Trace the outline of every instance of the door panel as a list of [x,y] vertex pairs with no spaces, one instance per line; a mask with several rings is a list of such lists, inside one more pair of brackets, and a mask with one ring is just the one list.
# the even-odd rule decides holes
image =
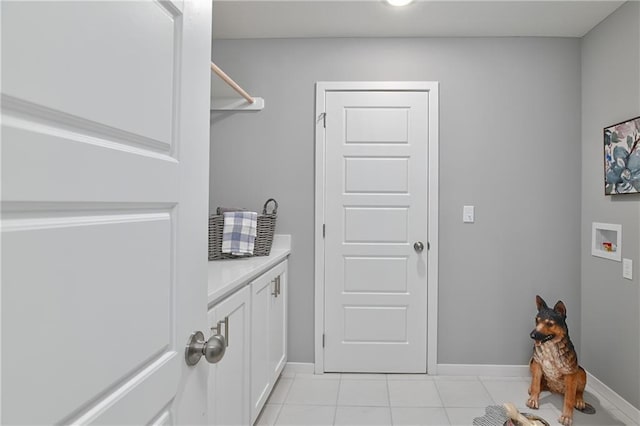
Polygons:
[[[170,311],[171,222],[169,213],[148,213],[137,215],[117,215],[23,219],[16,218],[3,221],[3,289],[3,298],[14,302],[3,307],[3,317],[25,330],[37,332],[37,346],[44,349],[56,347],[77,348],[76,353],[52,354],[53,358],[44,362],[42,350],[6,351],[3,357],[5,365],[29,365],[29,375],[20,369],[7,369],[2,377],[10,383],[22,382],[5,395],[5,414],[11,414],[14,407],[33,398],[42,402],[41,408],[58,419],[115,384],[117,379],[128,377],[140,368],[145,368],[162,358],[171,344]],[[34,334],[10,333],[3,335],[3,343],[14,348],[33,346]],[[59,386],[71,377],[75,378],[71,387],[61,394]],[[25,258],[37,262],[31,267],[25,267]],[[79,348],[77,343],[88,340],[95,342]],[[49,361],[55,361],[54,369]]]
[[389,372],[426,373],[427,305],[427,285],[426,254],[414,251],[414,241],[427,241],[428,92],[357,92],[337,91],[326,93],[325,274],[325,371],[352,372]]
[[348,207],[344,206],[344,212],[345,234],[344,243],[407,243],[408,233],[408,207]]
[[387,343],[391,342],[402,343],[408,343],[407,338],[407,311],[406,307],[373,306],[344,306],[344,343]]
[[206,250],[208,143],[210,4],[159,2],[2,2],[2,383],[2,424],[104,423],[108,424],[199,423],[206,422],[206,365],[188,369],[184,361],[184,345],[190,333],[206,326]]
[[407,272],[408,266],[406,257],[384,257],[380,256],[376,257],[370,256],[367,257],[345,256],[344,259],[345,282],[344,287],[345,292],[363,292],[392,293],[407,293]]
[[123,15],[123,6],[113,2],[52,2],[42,1],[28,8],[10,3],[3,4],[3,32],[20,43],[12,43],[3,36],[2,61],[13,65],[3,68],[3,93],[58,115],[81,119],[89,126],[96,125],[118,132],[137,136],[138,142],[148,142],[164,150],[170,149],[176,97],[174,93],[178,84],[176,59],[180,57],[182,47],[177,38],[181,36],[182,14],[175,4],[168,3],[164,6],[158,2],[129,2]]
[[365,107],[361,108],[351,106],[345,109],[345,131],[346,135],[345,140],[346,144],[362,143],[369,144],[389,143],[408,144],[408,139],[409,119],[407,107],[396,107],[386,108],[382,106]]
[[[408,176],[409,158],[374,158],[359,157],[357,158],[345,158],[345,193],[361,193],[365,192],[382,193],[406,193],[409,187]],[[383,179],[380,174],[381,169],[385,171]]]

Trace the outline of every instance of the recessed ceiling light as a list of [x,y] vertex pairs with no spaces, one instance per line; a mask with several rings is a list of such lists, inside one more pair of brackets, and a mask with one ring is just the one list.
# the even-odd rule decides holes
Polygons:
[[414,0],[384,0],[390,5],[399,7],[401,6],[405,6],[412,2]]

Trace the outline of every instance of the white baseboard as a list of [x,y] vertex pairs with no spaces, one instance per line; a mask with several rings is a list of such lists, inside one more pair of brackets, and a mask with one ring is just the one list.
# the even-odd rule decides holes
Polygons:
[[[447,364],[438,364],[436,374],[430,375],[451,376],[484,376],[507,377],[529,377],[529,365],[485,365]],[[314,372],[314,363],[288,362],[285,368],[285,372],[290,373],[302,373],[309,374]]]
[[287,362],[282,375],[289,375],[293,373],[312,374],[314,373],[314,364],[312,363],[290,362]]
[[437,364],[437,376],[483,376],[506,377],[530,377],[529,366],[527,365],[495,365],[473,364]]
[[640,424],[640,410],[631,404],[589,372],[587,372],[587,390],[591,389],[605,398],[616,408],[635,422]]

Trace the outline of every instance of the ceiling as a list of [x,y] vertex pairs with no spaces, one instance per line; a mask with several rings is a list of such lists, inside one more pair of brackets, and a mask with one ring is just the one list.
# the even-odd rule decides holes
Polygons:
[[535,1],[515,0],[487,1],[481,0],[416,0],[408,6],[400,8],[390,6],[380,0],[213,0],[213,39],[277,38],[375,37],[464,37],[519,36],[582,37],[621,5],[624,1],[569,0]]

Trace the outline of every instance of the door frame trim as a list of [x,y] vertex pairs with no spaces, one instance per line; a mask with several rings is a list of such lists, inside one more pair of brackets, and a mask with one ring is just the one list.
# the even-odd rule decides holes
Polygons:
[[325,222],[325,191],[326,143],[325,139],[326,133],[323,123],[323,114],[326,110],[326,93],[333,91],[397,91],[428,92],[428,171],[427,217],[428,223],[427,229],[429,248],[427,255],[427,374],[437,375],[438,285],[438,220],[439,132],[439,83],[435,81],[421,81],[331,82],[316,82],[315,129],[315,209],[314,232],[314,285],[315,289],[314,340],[314,370],[316,374],[324,374],[324,350],[323,345],[325,296],[324,273],[325,268],[323,226]]

